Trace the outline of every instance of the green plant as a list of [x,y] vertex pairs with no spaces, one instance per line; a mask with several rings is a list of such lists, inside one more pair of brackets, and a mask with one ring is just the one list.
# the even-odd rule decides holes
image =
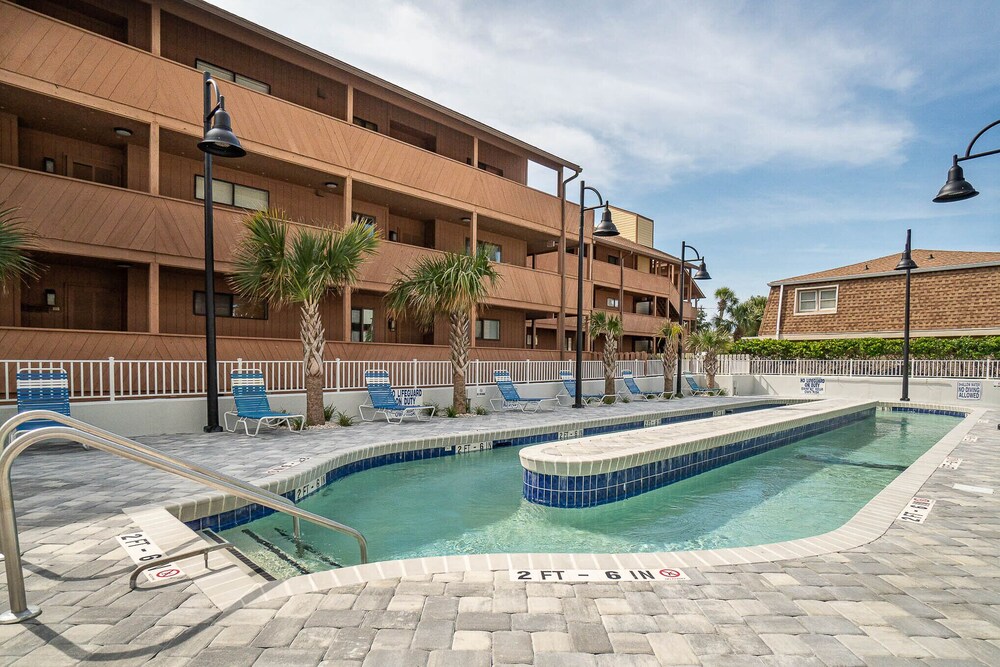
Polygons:
[[591,313],[589,333],[593,340],[603,335],[604,343],[602,357],[605,373],[605,387],[604,394],[610,395],[615,393],[615,376],[617,368],[617,360],[618,344],[623,334],[623,328],[621,320],[618,316],[598,310]]
[[488,410],[483,406],[476,406],[474,410],[475,414],[481,416],[483,416],[489,414]]
[[450,405],[445,408],[445,413],[448,418],[456,418],[460,413],[458,408],[454,405]]
[[306,399],[306,421],[308,425],[325,423],[323,396],[323,354],[325,345],[320,303],[330,291],[338,291],[357,282],[361,265],[376,252],[379,240],[370,227],[362,224],[352,224],[341,231],[295,228],[281,211],[255,211],[244,218],[242,235],[237,242],[234,252],[235,269],[229,278],[230,285],[244,298],[268,303],[277,308],[286,305],[298,305],[301,311],[300,336],[303,346]]
[[663,364],[664,384],[665,390],[674,386],[678,355],[678,343],[683,333],[683,329],[679,324],[672,322],[668,319],[663,322],[655,336],[657,348],[662,350],[659,355]]
[[[868,338],[834,339],[814,341],[799,341],[764,339],[742,339],[733,345],[731,352],[764,358],[787,359],[852,359],[899,358],[902,354],[902,339]],[[941,338],[924,337],[911,339],[911,354],[914,358],[933,359],[981,359],[989,357],[1000,357],[1000,336]]]
[[39,265],[27,255],[27,250],[35,246],[36,235],[25,228],[23,219],[16,217],[17,207],[3,208],[5,202],[0,202],[0,291],[5,291],[8,283],[18,280],[34,279],[38,277]]
[[338,412],[336,408],[333,404],[328,404],[324,406],[324,418],[326,422],[332,420],[334,415]]
[[465,378],[469,362],[470,334],[470,314],[474,308],[481,307],[502,278],[492,262],[486,249],[481,247],[474,255],[449,253],[421,258],[409,273],[403,273],[392,285],[384,298],[390,314],[397,319],[410,317],[426,328],[432,327],[437,316],[446,316],[449,322],[449,343],[453,385],[453,405],[458,413],[468,412]]
[[630,397],[626,396],[622,396],[621,399],[622,402],[626,404],[630,403],[631,401]]
[[703,364],[710,388],[715,388],[715,378],[718,368],[718,355],[727,352],[733,343],[727,331],[707,329],[693,333],[688,339],[689,349],[704,354]]
[[336,413],[337,420],[337,424],[342,427],[348,427],[354,425],[355,421],[354,417],[338,410]]

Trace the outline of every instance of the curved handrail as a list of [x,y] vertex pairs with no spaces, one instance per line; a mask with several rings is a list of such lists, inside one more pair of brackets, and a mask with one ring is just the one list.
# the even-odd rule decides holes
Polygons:
[[178,457],[175,462],[143,452],[129,444],[120,444],[100,436],[65,427],[44,427],[17,437],[0,455],[0,548],[6,557],[4,562],[7,578],[8,593],[11,609],[0,615],[0,623],[20,622],[37,616],[40,612],[37,608],[28,608],[25,594],[19,542],[13,503],[13,494],[10,474],[14,460],[30,446],[49,439],[69,440],[90,446],[211,487],[290,515],[351,536],[358,541],[362,563],[367,562],[367,544],[362,534],[350,527],[282,502],[277,502],[263,493],[234,486],[214,475],[207,475],[186,467],[188,462]]

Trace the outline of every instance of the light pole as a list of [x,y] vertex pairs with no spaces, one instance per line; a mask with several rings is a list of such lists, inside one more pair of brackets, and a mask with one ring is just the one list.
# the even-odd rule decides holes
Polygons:
[[[205,310],[207,421],[204,432],[219,432],[223,429],[219,424],[215,316],[214,259],[212,155],[233,158],[243,157],[247,154],[232,130],[231,119],[224,107],[224,98],[219,92],[218,86],[207,70],[204,74],[203,96],[204,104],[203,139],[197,145],[204,153],[204,222],[205,244]],[[216,106],[212,107],[210,89],[214,89],[217,100]]]
[[959,162],[966,161],[1000,153],[1000,149],[993,150],[975,154],[970,153],[977,140],[990,129],[1000,124],[1000,120],[996,120],[979,131],[968,145],[965,155],[961,158],[957,154],[953,156],[953,164],[948,173],[947,181],[933,201],[939,203],[959,201],[973,197],[979,194],[969,182],[965,180],[962,168],[959,166]]
[[682,241],[681,261],[680,268],[678,317],[682,332],[678,339],[678,349],[676,379],[678,396],[682,394],[683,329],[684,325],[683,316],[685,299],[684,294],[684,287],[686,271],[686,249],[692,249],[696,256],[692,261],[699,261],[700,265],[692,279],[707,280],[712,279],[706,268],[705,259],[696,248]]
[[[583,408],[582,394],[583,380],[583,363],[582,354],[584,333],[583,328],[583,305],[584,283],[583,273],[584,265],[584,229],[585,213],[603,207],[604,211],[600,223],[593,229],[593,235],[603,237],[618,236],[619,232],[612,221],[609,203],[604,201],[600,193],[595,189],[585,185],[585,181],[580,180],[580,204],[578,262],[578,290],[576,344],[575,371],[576,387],[574,408]],[[588,190],[596,194],[600,202],[597,206],[585,208],[585,194]]]
[[907,229],[905,248],[899,262],[894,270],[905,271],[904,323],[903,342],[902,394],[899,401],[909,401],[908,391],[909,375],[910,314],[911,269],[918,268],[911,256],[911,230]]

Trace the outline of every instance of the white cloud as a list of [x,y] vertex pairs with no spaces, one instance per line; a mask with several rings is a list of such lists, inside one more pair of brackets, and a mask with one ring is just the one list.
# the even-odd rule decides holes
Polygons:
[[273,3],[243,1],[218,3],[275,30],[584,166],[588,178],[613,186],[624,182],[661,187],[680,175],[740,170],[781,159],[814,165],[860,165],[900,161],[914,128],[886,101],[911,87],[917,74],[913,67],[867,36],[781,6],[698,3],[535,4],[380,0],[358,3],[286,2],[278,10]]

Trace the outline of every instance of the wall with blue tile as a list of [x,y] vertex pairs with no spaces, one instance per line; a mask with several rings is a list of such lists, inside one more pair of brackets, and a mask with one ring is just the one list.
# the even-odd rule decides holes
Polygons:
[[563,476],[543,474],[527,470],[523,472],[524,496],[530,502],[552,507],[573,508],[590,507],[626,499],[682,480],[709,470],[827,431],[874,416],[875,408],[857,412],[792,428],[784,431],[738,441],[727,445],[686,454],[643,465],[609,473],[579,476]]

